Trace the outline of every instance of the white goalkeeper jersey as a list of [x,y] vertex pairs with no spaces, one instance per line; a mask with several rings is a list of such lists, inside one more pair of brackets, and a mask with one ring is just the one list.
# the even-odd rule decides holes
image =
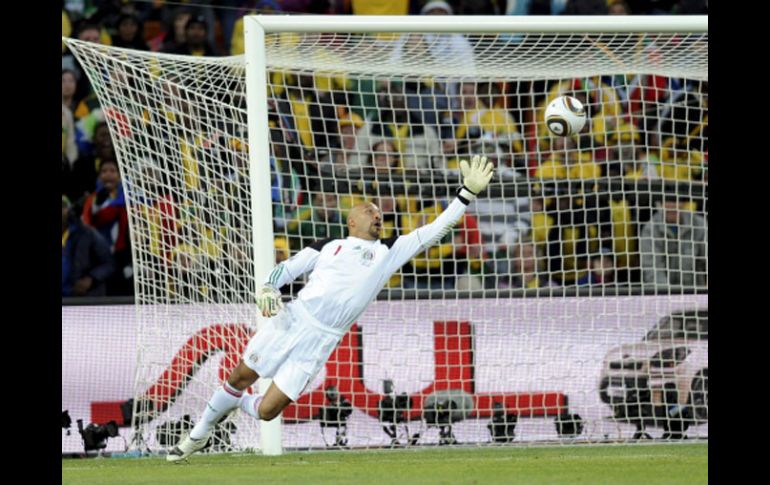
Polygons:
[[288,305],[300,316],[309,316],[317,321],[311,324],[319,324],[333,333],[343,335],[377,295],[393,273],[415,256],[441,240],[453,227],[465,212],[468,203],[459,196],[431,223],[403,236],[371,241],[354,237],[321,240],[305,248],[292,257],[276,266],[264,283],[278,289],[311,270],[308,282],[298,294],[296,300]]

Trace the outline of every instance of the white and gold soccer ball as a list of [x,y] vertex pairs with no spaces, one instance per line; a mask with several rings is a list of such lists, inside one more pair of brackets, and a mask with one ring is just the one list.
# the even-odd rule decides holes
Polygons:
[[584,127],[586,120],[586,112],[582,103],[574,97],[568,96],[560,96],[549,103],[545,111],[545,118],[546,124],[550,132],[557,136],[569,136],[580,132]]

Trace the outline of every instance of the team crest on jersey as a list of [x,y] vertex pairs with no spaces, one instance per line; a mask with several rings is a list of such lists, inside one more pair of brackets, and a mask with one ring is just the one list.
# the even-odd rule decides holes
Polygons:
[[364,265],[369,266],[371,265],[374,258],[374,254],[371,250],[367,249],[364,249],[361,254],[361,263]]

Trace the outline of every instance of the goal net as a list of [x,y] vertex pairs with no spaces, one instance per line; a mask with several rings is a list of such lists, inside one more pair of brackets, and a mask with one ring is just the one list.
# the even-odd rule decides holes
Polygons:
[[[405,234],[436,218],[460,186],[459,159],[483,153],[497,165],[494,181],[443,241],[403,266],[343,339],[322,372],[283,414],[279,446],[290,449],[548,442],[571,443],[708,437],[708,301],[707,292],[708,34],[693,28],[619,32],[552,32],[510,28],[494,33],[430,26],[410,32],[361,33],[354,20],[348,32],[330,25],[315,32],[267,32],[264,53],[228,58],[195,58],[140,52],[66,40],[94,86],[115,143],[129,211],[139,329],[133,411],[134,441],[155,451],[169,447],[197,418],[214,389],[225,379],[258,326],[253,295],[268,272],[254,261],[280,262],[318,239],[346,237],[346,213],[359,202],[376,202],[384,216],[383,237]],[[588,121],[580,135],[564,139],[550,135],[542,120],[546,103],[560,95],[576,96],[586,106]],[[237,411],[216,428],[214,451],[260,447],[260,424]],[[246,66],[264,57],[267,84],[246,85]],[[301,278],[282,292],[288,298],[302,289]],[[257,170],[269,174],[270,184],[255,185]],[[264,88],[268,99],[260,105],[255,90]],[[257,213],[273,222],[255,226]],[[268,235],[273,247],[257,242]],[[270,160],[255,160],[262,149]]]

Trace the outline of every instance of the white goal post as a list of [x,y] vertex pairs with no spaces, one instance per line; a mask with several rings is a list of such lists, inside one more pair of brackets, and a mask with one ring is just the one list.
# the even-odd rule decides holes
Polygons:
[[[217,428],[215,451],[252,449],[271,456],[292,449],[504,443],[632,442],[641,438],[708,438],[707,306],[708,17],[397,16],[245,16],[245,56],[221,58],[197,58],[128,50],[64,39],[93,84],[114,141],[128,206],[139,328],[133,410],[134,442],[151,451],[164,450],[201,411],[210,395],[233,368],[248,338],[265,322],[254,308],[254,294],[274,265],[314,239],[344,236],[344,214],[358,201],[376,201],[388,218],[387,235],[405,234],[434,218],[459,184],[457,160],[475,153],[490,155],[497,167],[495,179],[446,240],[404,266],[347,334],[325,368],[281,419],[259,424],[236,412]],[[541,120],[545,102],[563,93],[579,97],[589,109],[589,123],[580,135],[566,140],[549,135]],[[679,233],[694,234],[685,255],[658,248],[657,230],[673,224],[667,213],[677,213]]]

